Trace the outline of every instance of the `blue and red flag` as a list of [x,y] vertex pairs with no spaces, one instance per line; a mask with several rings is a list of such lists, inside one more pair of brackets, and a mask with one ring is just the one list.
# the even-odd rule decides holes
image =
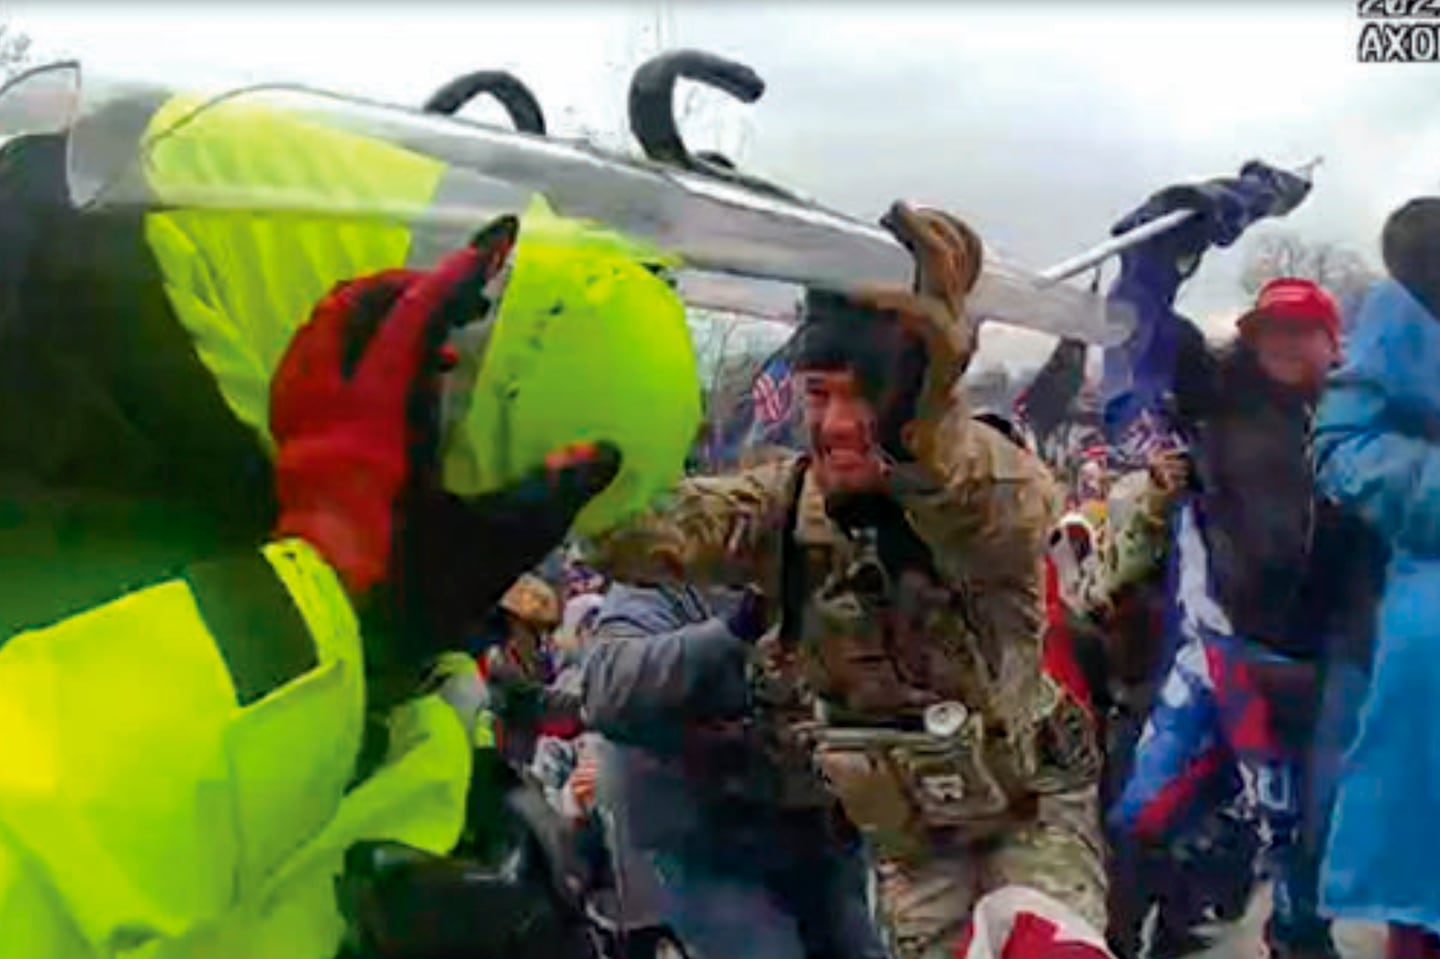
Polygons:
[[[1208,785],[1220,778],[1240,780],[1240,807],[1257,819],[1270,854],[1278,863],[1289,857],[1297,835],[1299,811],[1299,767],[1292,747],[1278,736],[1269,699],[1256,680],[1258,672],[1278,665],[1267,651],[1236,634],[1211,585],[1203,516],[1194,499],[1184,498],[1176,513],[1170,553],[1163,673],[1124,788],[1108,815],[1117,844],[1168,838],[1192,820]],[[1171,231],[1124,251],[1120,275],[1110,289],[1109,298],[1127,304],[1136,314],[1137,327],[1127,342],[1105,351],[1102,389],[1105,430],[1112,466],[1125,470],[1143,468],[1157,450],[1184,448],[1190,439],[1172,412],[1177,382],[1185,375],[1188,351],[1205,348],[1202,333],[1173,310],[1178,289],[1211,246],[1229,246],[1258,219],[1289,213],[1308,195],[1309,183],[1304,178],[1252,162],[1238,176],[1163,190],[1113,228],[1117,235],[1179,208],[1194,210],[1197,214]]]
[[789,366],[783,354],[775,354],[763,365],[752,386],[751,395],[754,418],[753,430],[763,433],[783,427],[792,414],[793,392]]
[[1193,209],[1197,214],[1175,228],[1123,252],[1120,274],[1109,291],[1109,299],[1127,304],[1136,314],[1136,330],[1124,344],[1105,350],[1102,388],[1106,434],[1117,468],[1142,468],[1153,451],[1185,445],[1169,412],[1182,342],[1199,334],[1173,308],[1179,288],[1211,246],[1228,247],[1259,219],[1290,213],[1309,194],[1309,180],[1255,161],[1246,164],[1238,176],[1164,189],[1115,225],[1111,232],[1118,235],[1178,209]]
[[749,388],[725,418],[714,424],[708,436],[704,458],[709,469],[720,470],[731,468],[740,461],[745,451],[756,447],[772,445],[800,449],[800,438],[798,430],[799,412],[787,350],[782,347],[766,359],[754,377]]

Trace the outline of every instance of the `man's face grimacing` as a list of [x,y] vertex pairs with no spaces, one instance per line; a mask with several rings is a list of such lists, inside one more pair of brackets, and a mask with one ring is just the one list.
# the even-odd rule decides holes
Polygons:
[[853,371],[842,369],[799,370],[798,377],[802,392],[804,421],[817,479],[825,492],[861,493],[879,491],[884,485],[884,467],[880,452],[876,412],[872,403],[864,396]]

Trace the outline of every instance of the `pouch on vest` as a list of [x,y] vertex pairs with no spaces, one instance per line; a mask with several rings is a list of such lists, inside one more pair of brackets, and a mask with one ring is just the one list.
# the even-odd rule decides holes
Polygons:
[[928,830],[951,830],[976,839],[994,834],[1010,823],[1007,814],[1013,803],[986,754],[983,721],[972,713],[957,734],[941,737],[927,733],[892,730],[822,727],[813,732],[817,742],[816,761],[852,820],[871,836],[885,854],[904,859],[913,855],[912,844],[925,845]]
[[919,814],[928,826],[983,835],[994,831],[993,821],[1003,817],[1012,805],[1011,797],[988,754],[983,718],[972,712],[958,732],[945,738],[926,733],[911,733],[889,745],[889,754]]
[[925,827],[884,751],[860,745],[833,745],[822,742],[816,745],[814,760],[821,774],[840,803],[850,821],[856,825],[883,857],[917,865],[926,859],[929,845]]

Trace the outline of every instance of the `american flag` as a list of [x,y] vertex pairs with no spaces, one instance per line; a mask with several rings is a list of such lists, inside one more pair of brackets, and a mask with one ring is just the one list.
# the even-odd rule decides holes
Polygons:
[[577,560],[566,563],[562,576],[562,592],[565,600],[587,593],[603,593],[608,585],[604,574],[582,562]]
[[1114,469],[1128,470],[1145,468],[1151,457],[1160,452],[1186,448],[1182,437],[1171,428],[1167,418],[1149,409],[1141,409],[1119,434],[1109,451],[1111,464]]
[[792,399],[791,379],[788,364],[781,358],[776,357],[768,362],[757,377],[752,387],[752,396],[756,420],[762,426],[773,426],[787,420],[790,415]]

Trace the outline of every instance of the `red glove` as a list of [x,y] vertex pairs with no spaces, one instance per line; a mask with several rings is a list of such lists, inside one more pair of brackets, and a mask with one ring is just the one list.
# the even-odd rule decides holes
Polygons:
[[441,365],[440,352],[449,325],[482,309],[482,289],[503,263],[515,238],[516,222],[508,217],[484,231],[473,246],[454,253],[429,272],[393,270],[337,286],[319,305],[292,341],[273,379],[271,391],[271,430],[278,447],[276,480],[280,514],[276,534],[306,539],[334,567],[352,596],[359,597],[386,579],[393,565],[396,505],[416,468],[434,468],[435,392]]

